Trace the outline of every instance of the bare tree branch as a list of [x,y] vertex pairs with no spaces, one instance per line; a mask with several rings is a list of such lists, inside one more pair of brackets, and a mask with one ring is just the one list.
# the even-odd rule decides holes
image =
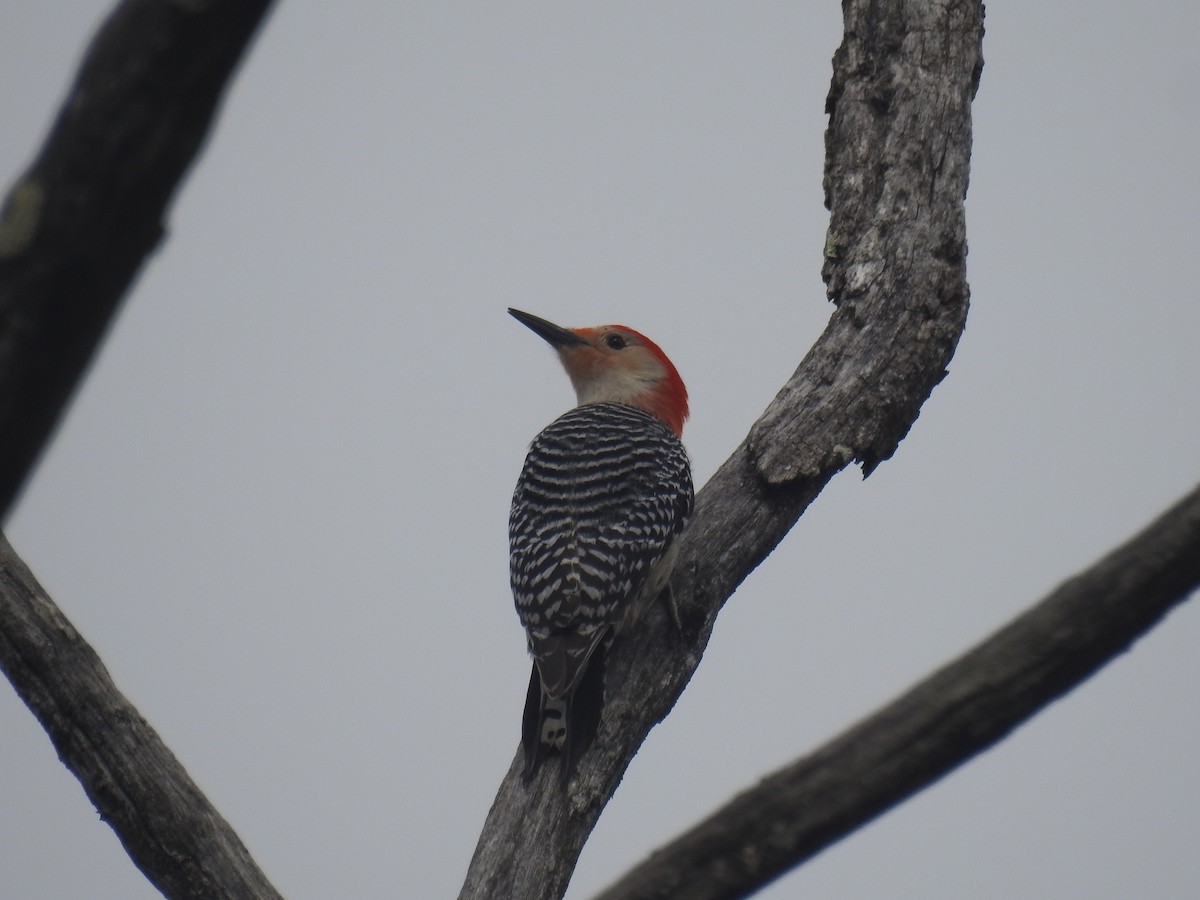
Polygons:
[[[208,133],[224,90],[269,7],[269,0],[215,0],[199,3],[128,0],[117,7],[95,36],[43,149],[8,195],[0,222],[0,435],[0,516],[12,505],[144,259],[161,241],[166,207]],[[148,724],[115,688],[98,657],[34,581],[31,574],[0,535],[0,666],[50,735],[60,755],[150,881],[171,898],[272,898],[278,896],[242,845]]]
[[673,586],[694,639],[682,643],[672,635],[660,610],[615,646],[609,660],[605,714],[596,740],[565,793],[546,772],[527,787],[520,782],[520,755],[514,760],[489,813],[460,895],[464,898],[561,898],[584,842],[649,729],[667,714],[698,665],[718,610],[750,571],[768,555],[832,476],[855,460],[868,471],[892,454],[945,371],[965,322],[968,298],[964,214],[970,147],[970,107],[981,69],[982,3],[966,0],[844,0],[845,40],[835,57],[830,95],[825,186],[831,218],[824,273],[836,310],[828,327],[745,440],[698,495],[693,522],[684,536]]
[[136,865],[159,890],[170,898],[279,898],[230,826],[224,821],[151,727],[116,687],[96,654],[46,594],[4,537],[0,534],[0,667],[47,731],[61,759],[78,778],[103,818],[111,825]]
[[0,220],[0,435],[0,519],[11,507],[102,338],[121,299],[163,236],[165,209],[205,139],[226,86],[269,7],[269,0],[214,0],[200,3],[126,0],[117,7],[95,36],[48,138],[32,166],[9,191]]
[[596,900],[727,900],[750,894],[967,761],[1097,671],[1149,629],[1200,585],[1200,486],[1141,532],[959,659],[946,666],[879,711],[814,752],[763,779],[615,882]]

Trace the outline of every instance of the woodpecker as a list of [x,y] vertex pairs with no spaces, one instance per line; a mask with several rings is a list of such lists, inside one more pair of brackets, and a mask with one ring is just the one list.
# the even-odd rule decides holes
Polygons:
[[530,780],[551,750],[560,753],[560,777],[565,784],[597,732],[603,702],[605,658],[613,639],[633,625],[660,595],[672,606],[668,582],[677,552],[675,541],[693,510],[693,489],[688,458],[680,437],[689,412],[687,390],[675,367],[655,342],[622,324],[568,330],[521,310],[509,309],[510,314],[553,346],[575,389],[578,405],[550,424],[533,440],[515,489],[510,514],[510,577],[516,608],[526,632],[533,663],[522,727],[526,781]]

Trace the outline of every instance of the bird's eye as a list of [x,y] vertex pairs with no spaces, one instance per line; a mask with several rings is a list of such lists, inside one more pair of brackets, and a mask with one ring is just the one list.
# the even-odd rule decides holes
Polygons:
[[616,350],[624,349],[627,345],[625,338],[620,335],[615,333],[611,333],[604,338],[604,343],[610,348]]

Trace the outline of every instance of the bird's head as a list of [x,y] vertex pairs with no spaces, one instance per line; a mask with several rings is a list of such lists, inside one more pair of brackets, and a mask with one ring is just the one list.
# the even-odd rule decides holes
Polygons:
[[529,313],[510,308],[509,313],[544,339],[556,350],[576,392],[579,404],[602,402],[618,402],[644,409],[657,417],[679,436],[689,414],[687,390],[675,367],[657,344],[636,330],[620,325],[608,325],[589,328],[566,329]]

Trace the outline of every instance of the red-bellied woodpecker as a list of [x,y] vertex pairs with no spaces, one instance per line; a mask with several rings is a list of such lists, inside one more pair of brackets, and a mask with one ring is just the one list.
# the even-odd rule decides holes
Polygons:
[[530,314],[510,308],[509,313],[554,347],[576,391],[579,405],[550,424],[533,441],[515,490],[510,515],[510,575],[514,597],[534,661],[522,727],[528,781],[552,748],[561,754],[561,776],[565,783],[597,732],[603,703],[605,656],[614,638],[628,628],[666,591],[677,548],[673,545],[692,510],[693,492],[689,462],[679,436],[688,413],[687,391],[673,364],[652,340],[622,325],[567,330]]

